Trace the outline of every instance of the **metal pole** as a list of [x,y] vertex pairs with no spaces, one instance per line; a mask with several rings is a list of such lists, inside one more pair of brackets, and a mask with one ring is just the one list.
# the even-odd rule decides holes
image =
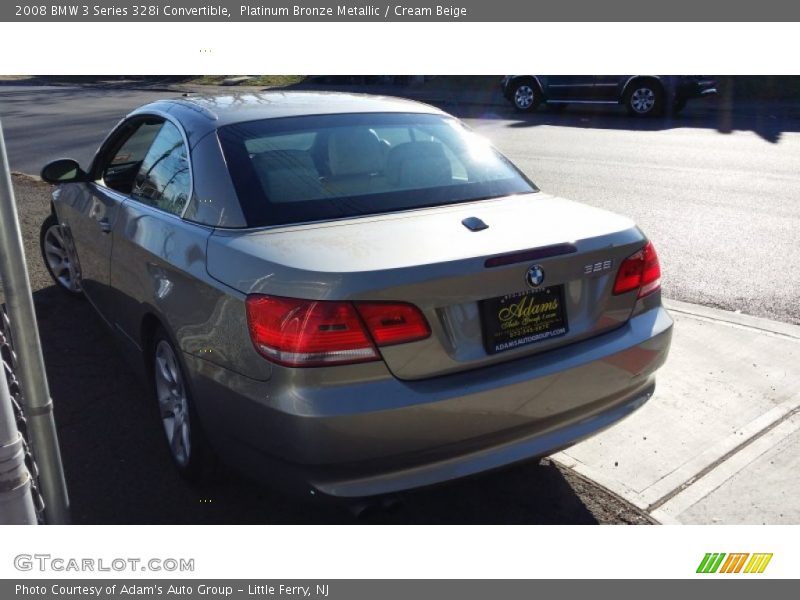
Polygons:
[[16,419],[6,379],[5,368],[0,360],[0,525],[13,524],[37,524],[37,517],[31,489],[32,483],[30,474],[25,463],[25,452],[23,439],[17,428]]
[[40,471],[39,482],[45,504],[45,522],[52,524],[65,524],[69,522],[69,503],[54,420],[53,411],[40,343],[31,290],[2,129],[0,123],[0,274],[11,324],[11,335],[18,360],[18,379],[22,388],[23,408],[28,424],[29,442]]

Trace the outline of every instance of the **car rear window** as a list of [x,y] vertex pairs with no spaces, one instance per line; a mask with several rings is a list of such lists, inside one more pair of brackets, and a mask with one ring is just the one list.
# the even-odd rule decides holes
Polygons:
[[470,201],[536,191],[535,186],[489,144],[453,118],[435,114],[365,113],[282,118],[239,123],[220,127],[218,135],[248,226],[279,225],[372,214]]

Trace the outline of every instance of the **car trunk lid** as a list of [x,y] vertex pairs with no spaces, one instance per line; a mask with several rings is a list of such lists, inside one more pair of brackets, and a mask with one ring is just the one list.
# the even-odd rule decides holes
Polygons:
[[595,208],[540,193],[369,217],[251,231],[216,231],[208,241],[208,272],[215,278],[246,294],[256,293],[321,300],[358,300],[410,302],[420,308],[431,326],[431,336],[425,340],[380,348],[381,355],[394,375],[402,379],[419,379],[485,366],[569,344],[620,326],[628,319],[636,300],[636,292],[615,296],[612,292],[616,269],[623,260],[642,246],[645,238],[629,219]]

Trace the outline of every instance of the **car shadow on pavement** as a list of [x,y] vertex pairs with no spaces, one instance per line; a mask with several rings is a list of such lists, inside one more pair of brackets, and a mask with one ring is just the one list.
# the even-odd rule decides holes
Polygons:
[[365,510],[359,518],[343,506],[317,501],[299,502],[218,467],[211,481],[195,487],[180,479],[172,468],[153,404],[143,385],[122,358],[111,335],[85,299],[69,297],[53,285],[34,292],[36,307],[70,497],[73,523],[86,524],[236,524],[263,523],[318,524],[332,523],[513,523],[582,524],[620,522],[618,512],[606,518],[607,508],[579,483],[571,482],[555,465],[530,463],[467,480],[408,493],[390,510]]
[[738,131],[751,131],[769,143],[778,143],[783,133],[800,131],[800,102],[777,102],[729,104],[722,102],[699,102],[692,103],[680,115],[649,118],[631,118],[621,106],[570,105],[559,112],[542,106],[534,113],[518,113],[510,107],[494,106],[490,108],[465,105],[446,108],[461,118],[471,118],[512,120],[507,127],[520,128],[545,126],[642,131],[659,131],[682,128],[698,128],[715,130],[723,135]]

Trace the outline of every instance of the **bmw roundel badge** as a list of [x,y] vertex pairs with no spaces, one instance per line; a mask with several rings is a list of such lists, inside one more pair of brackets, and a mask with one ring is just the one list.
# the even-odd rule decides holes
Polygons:
[[545,277],[545,273],[541,265],[536,264],[530,267],[527,272],[525,277],[526,281],[529,286],[534,288],[540,286],[543,282]]

